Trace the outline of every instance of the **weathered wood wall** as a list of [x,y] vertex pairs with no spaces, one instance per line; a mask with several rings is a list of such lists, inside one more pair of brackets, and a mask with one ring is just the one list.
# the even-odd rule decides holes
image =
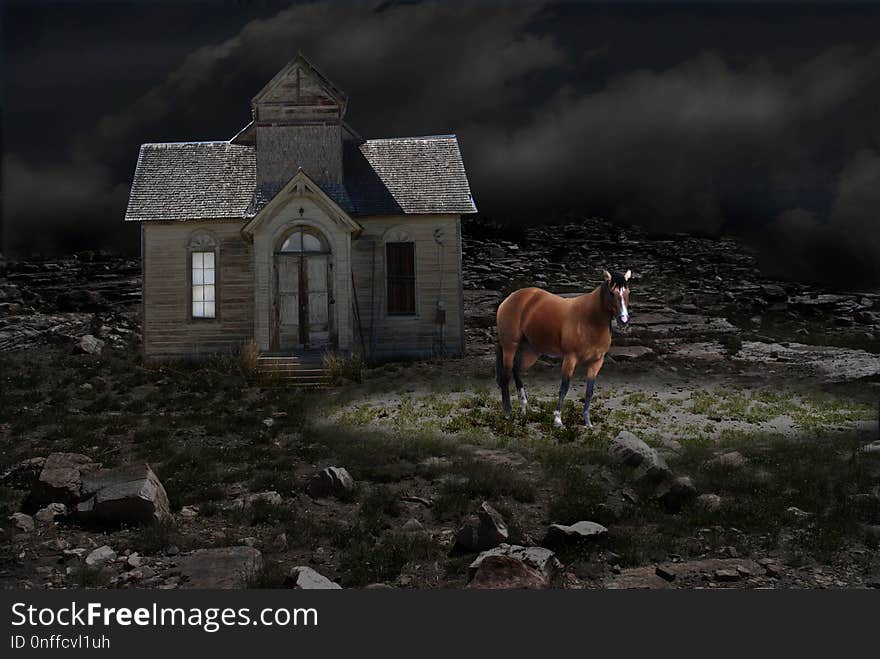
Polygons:
[[[361,350],[361,329],[367,353],[378,359],[462,354],[464,350],[460,222],[458,215],[406,216],[359,218],[364,230],[358,239],[352,240],[352,268],[361,323],[359,329],[355,318],[352,348]],[[416,316],[391,316],[387,314],[386,297],[385,241],[390,238],[395,241],[402,236],[411,237],[415,245],[416,285]],[[445,307],[445,324],[441,328],[436,322],[437,299],[442,299]],[[442,231],[443,249],[440,253],[433,233],[438,229]]]
[[[157,222],[143,222],[144,312],[144,353],[146,358],[195,357],[213,353],[234,351],[253,336],[254,282],[251,245],[240,236],[241,219],[223,221]],[[206,230],[214,236],[219,246],[217,258],[217,319],[190,319],[190,297],[191,275],[189,271],[188,248],[190,237],[196,230]]]

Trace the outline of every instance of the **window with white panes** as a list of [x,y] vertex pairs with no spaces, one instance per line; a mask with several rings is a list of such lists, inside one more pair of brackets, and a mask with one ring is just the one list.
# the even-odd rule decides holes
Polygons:
[[215,251],[193,251],[191,255],[192,265],[192,318],[212,318],[216,317],[215,296]]

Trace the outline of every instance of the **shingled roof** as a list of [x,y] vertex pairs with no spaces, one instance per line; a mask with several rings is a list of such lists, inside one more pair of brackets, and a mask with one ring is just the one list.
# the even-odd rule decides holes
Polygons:
[[237,217],[244,217],[254,191],[256,180],[255,150],[251,147],[234,145],[227,142],[191,142],[177,143],[143,144],[140,150],[125,217],[126,221],[209,219]]
[[[344,158],[344,183],[317,181],[327,195],[353,216],[444,213],[455,214],[476,212],[456,136],[447,135],[406,138],[382,139],[346,143]],[[253,216],[278,190],[256,189],[256,153],[254,147],[223,142],[145,144],[141,148],[125,218],[129,221],[234,218],[246,219]]]

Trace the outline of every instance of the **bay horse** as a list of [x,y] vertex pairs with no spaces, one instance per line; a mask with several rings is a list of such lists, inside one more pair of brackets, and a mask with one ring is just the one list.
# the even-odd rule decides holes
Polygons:
[[584,363],[587,369],[583,417],[585,427],[592,427],[589,410],[595,382],[611,344],[611,322],[615,317],[621,329],[629,323],[629,283],[631,271],[624,273],[603,271],[603,282],[590,293],[571,298],[564,298],[536,287],[520,289],[512,293],[502,302],[497,311],[497,323],[499,342],[496,364],[498,385],[501,389],[505,418],[510,418],[511,412],[509,385],[511,370],[516,384],[523,417],[527,409],[527,399],[521,375],[542,355],[562,357],[562,377],[557,405],[554,414],[554,425],[562,428],[562,408],[571,378],[577,365]]

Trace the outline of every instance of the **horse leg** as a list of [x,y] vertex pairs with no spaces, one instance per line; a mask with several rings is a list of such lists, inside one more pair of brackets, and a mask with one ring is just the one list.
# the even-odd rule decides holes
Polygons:
[[562,418],[562,409],[565,397],[568,391],[571,377],[577,363],[577,358],[573,355],[566,355],[563,361],[562,370],[562,378],[560,386],[558,402],[554,415],[554,426],[561,428],[563,427]]
[[596,361],[588,365],[586,383],[584,404],[583,413],[584,425],[588,428],[592,428],[592,424],[590,418],[590,404],[593,396],[595,383],[596,378],[604,362],[604,356]]
[[497,380],[498,384],[501,389],[503,409],[505,418],[509,420],[511,413],[511,407],[509,387],[510,377],[516,351],[516,345],[512,346],[507,346],[499,345],[496,352],[496,362]]
[[524,388],[522,377],[523,373],[529,369],[537,360],[539,355],[522,343],[521,348],[514,360],[513,374],[520,402],[521,410],[521,414],[524,418],[526,416],[528,400]]

